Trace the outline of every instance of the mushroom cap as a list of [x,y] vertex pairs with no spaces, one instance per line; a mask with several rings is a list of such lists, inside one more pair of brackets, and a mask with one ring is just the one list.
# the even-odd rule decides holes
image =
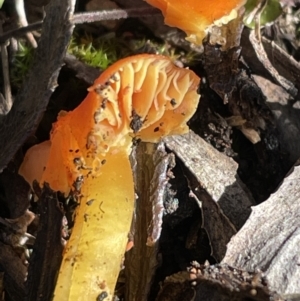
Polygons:
[[178,0],[145,0],[151,5],[160,9],[165,17],[165,23],[170,26],[179,28],[186,32],[187,36],[187,40],[196,44],[202,44],[202,41],[206,34],[207,29],[212,25],[222,26],[220,25],[225,24],[237,17],[237,10],[245,4],[246,0],[228,0],[224,1],[208,0],[184,0],[186,1]]
[[134,137],[150,142],[156,142],[164,136],[172,134],[181,134],[188,131],[187,122],[195,112],[199,101],[197,90],[200,80],[192,70],[176,67],[169,58],[158,55],[142,54],[120,60],[104,71],[89,89],[89,93],[85,99],[77,108],[70,112],[63,112],[59,114],[58,120],[53,126],[51,134],[51,148],[47,165],[40,182],[47,182],[53,190],[58,190],[68,194],[70,190],[78,180],[86,176],[97,176],[101,171],[101,164],[109,152],[117,152],[119,147],[126,148],[128,153]]
[[[197,89],[200,79],[192,70],[176,67],[168,57],[148,54],[141,54],[120,60],[104,71],[89,89],[89,93],[85,100],[72,112],[66,115],[68,124],[72,128],[72,132],[78,142],[79,148],[84,151],[84,157],[91,153],[94,155],[108,151],[110,147],[123,144],[128,135],[132,138],[136,137],[149,142],[156,142],[164,136],[171,134],[181,134],[187,132],[188,128],[186,124],[196,110],[199,100]],[[78,122],[85,119],[84,123]]]

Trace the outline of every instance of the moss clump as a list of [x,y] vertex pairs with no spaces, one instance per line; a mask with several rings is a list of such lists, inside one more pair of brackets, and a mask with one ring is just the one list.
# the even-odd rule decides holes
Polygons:
[[[118,49],[115,39],[93,39],[89,37],[80,38],[73,37],[70,44],[68,48],[68,53],[74,55],[78,59],[87,64],[91,66],[99,68],[104,70],[105,69],[119,58],[117,53]],[[19,48],[14,57],[12,62],[11,73],[11,81],[14,86],[18,88],[20,87],[29,69],[33,59],[34,49],[24,43],[19,40]]]
[[93,39],[90,37],[85,37],[80,39],[74,38],[72,39],[68,49],[68,52],[78,58],[78,59],[91,66],[99,68],[104,70],[110,65],[115,62],[118,58],[116,43],[114,39]]
[[11,82],[13,86],[20,87],[23,81],[23,80],[27,74],[30,66],[33,60],[34,49],[32,47],[28,46],[24,43],[19,41],[18,44],[18,50],[15,54],[13,59],[12,62],[10,73]]

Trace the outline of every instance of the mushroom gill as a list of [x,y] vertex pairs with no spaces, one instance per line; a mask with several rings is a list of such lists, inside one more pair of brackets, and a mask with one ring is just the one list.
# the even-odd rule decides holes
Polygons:
[[189,131],[186,123],[195,112],[199,99],[196,91],[199,84],[199,79],[191,70],[176,67],[169,58],[163,56],[143,54],[120,60],[105,71],[100,76],[89,89],[89,93],[84,101],[72,112],[62,114],[54,125],[51,137],[52,144],[56,142],[61,145],[61,149],[51,148],[49,162],[43,175],[42,182],[53,183],[54,171],[49,166],[57,165],[56,161],[64,161],[66,180],[62,181],[64,175],[61,172],[61,187],[56,179],[52,188],[67,193],[77,178],[89,174],[96,175],[101,167],[100,163],[107,152],[113,147],[119,146],[130,147],[132,138],[136,137],[148,142],[157,142],[161,137],[172,134],[181,134]]

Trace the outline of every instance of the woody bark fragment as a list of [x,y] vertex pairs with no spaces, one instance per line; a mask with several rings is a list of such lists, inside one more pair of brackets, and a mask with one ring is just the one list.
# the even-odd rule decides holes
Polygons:
[[194,175],[198,181],[201,188],[206,190],[213,200],[218,203],[223,212],[235,226],[239,230],[247,219],[251,211],[250,206],[256,204],[250,193],[238,177],[237,173],[238,164],[232,159],[222,154],[190,130],[190,133],[179,136],[170,136],[163,139],[169,149],[175,152],[177,156],[181,159],[186,166]]
[[38,203],[39,217],[39,222],[36,240],[33,249],[28,270],[28,274],[26,284],[27,300],[34,301],[51,300],[56,280],[57,271],[61,263],[63,250],[62,237],[62,228],[63,212],[60,206],[55,192],[51,190],[48,186],[45,186]]
[[299,261],[300,229],[300,192],[299,183],[300,173],[299,160],[290,174],[286,177],[278,190],[265,202],[255,207],[252,207],[252,212],[248,220],[238,234],[231,239],[226,255],[222,262],[249,271],[253,271],[259,269],[265,274],[271,288],[282,294],[292,294],[299,293],[300,266]]
[[2,171],[25,140],[35,129],[40,119],[48,104],[49,99],[57,84],[57,79],[67,48],[73,29],[71,18],[74,10],[75,0],[62,1],[58,0],[52,0],[46,8],[46,16],[42,28],[42,34],[32,64],[32,66],[21,90],[18,94],[10,112],[5,116],[0,116],[0,139],[1,143],[0,162],[0,171]]
[[[297,61],[284,50],[274,43],[274,41],[271,41],[264,37],[262,37],[262,44],[272,65],[278,72],[295,86],[299,92],[300,88],[300,63]],[[272,76],[259,60],[257,56],[253,56],[253,46],[249,39],[250,31],[249,29],[245,29],[242,34],[241,39],[241,44],[242,48],[241,53],[247,64],[253,73],[264,77],[274,82],[275,84],[275,80]]]
[[[135,188],[137,199],[133,224],[132,235],[134,243],[134,247],[125,254],[125,271],[126,281],[125,288],[126,300],[148,300],[148,296],[153,279],[159,263],[157,256],[159,251],[159,239],[161,234],[164,212],[164,202],[169,179],[169,171],[174,165],[174,154],[167,154],[164,145],[162,142],[158,144],[146,143],[139,143],[131,157],[131,161],[135,161],[133,165]],[[143,260],[137,260],[137,258],[143,258]]]
[[3,281],[5,288],[6,292],[6,296],[11,298],[11,300],[21,301],[24,300],[25,292],[25,288],[24,281],[26,277],[27,272],[26,267],[19,256],[14,252],[12,247],[4,243],[0,242],[0,267],[2,271],[6,271]]
[[191,131],[190,133],[179,136],[173,136],[164,138],[167,147],[174,152],[187,168],[186,174],[190,182],[191,188],[194,193],[201,204],[204,217],[204,227],[209,235],[213,250],[213,254],[217,259],[221,260],[225,254],[226,246],[232,235],[236,234],[236,230],[240,229],[247,219],[251,211],[250,207],[256,203],[250,193],[240,180],[236,172],[238,165],[231,159],[219,152]]

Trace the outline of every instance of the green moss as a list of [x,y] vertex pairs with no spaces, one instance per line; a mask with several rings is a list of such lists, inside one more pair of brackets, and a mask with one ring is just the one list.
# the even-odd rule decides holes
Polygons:
[[79,39],[73,38],[69,46],[68,51],[71,55],[72,54],[85,63],[91,66],[100,68],[101,69],[106,69],[110,65],[115,62],[118,58],[116,44],[114,40],[110,39],[94,39],[94,40],[90,37],[87,37]]
[[[265,7],[261,14],[260,19],[260,25],[263,26],[268,24],[272,24],[282,13],[282,8],[279,0],[267,0],[266,6]],[[245,6],[245,10],[244,23],[247,27],[254,29],[255,25],[254,16],[255,18],[255,12],[256,12],[259,1],[260,0],[248,0]]]
[[16,87],[20,87],[27,73],[32,62],[33,58],[34,49],[21,42],[18,42],[18,44],[19,48],[14,57],[12,62],[12,66],[10,72],[11,83]]
[[[97,39],[93,40],[91,37],[79,38],[73,37],[70,44],[68,48],[68,52],[73,55],[78,59],[91,66],[100,68],[101,69],[106,69],[110,65],[115,62],[118,58],[117,49],[115,39]],[[14,86],[18,88],[20,87],[30,67],[31,63],[33,59],[34,49],[33,49],[22,42],[19,42],[19,49],[15,55],[12,62],[11,71],[11,81]]]

